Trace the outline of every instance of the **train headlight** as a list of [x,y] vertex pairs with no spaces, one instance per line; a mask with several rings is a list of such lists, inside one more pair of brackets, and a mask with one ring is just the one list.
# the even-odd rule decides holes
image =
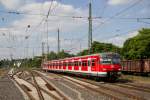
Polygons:
[[105,71],[108,69],[104,68],[102,69]]
[[111,65],[111,68],[115,68],[115,66],[113,65]]

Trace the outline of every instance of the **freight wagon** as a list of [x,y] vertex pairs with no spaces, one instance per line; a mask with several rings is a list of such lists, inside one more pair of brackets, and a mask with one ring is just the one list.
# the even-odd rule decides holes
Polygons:
[[122,65],[122,72],[127,73],[135,73],[146,74],[150,74],[150,59],[143,59],[139,60],[125,60],[121,61]]

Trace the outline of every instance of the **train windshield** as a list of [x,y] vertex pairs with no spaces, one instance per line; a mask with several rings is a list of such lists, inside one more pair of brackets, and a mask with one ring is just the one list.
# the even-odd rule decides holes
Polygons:
[[102,58],[100,62],[100,63],[105,64],[120,64],[120,58],[119,54],[115,53],[115,54],[110,53],[112,54],[109,54],[105,53],[107,54],[102,54]]

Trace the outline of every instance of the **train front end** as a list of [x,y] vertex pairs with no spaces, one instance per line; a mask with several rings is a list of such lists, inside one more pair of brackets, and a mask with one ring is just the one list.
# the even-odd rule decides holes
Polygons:
[[120,55],[117,53],[102,53],[100,57],[100,71],[108,73],[106,75],[106,77],[114,79],[113,78],[115,79],[118,78],[121,74],[121,70]]

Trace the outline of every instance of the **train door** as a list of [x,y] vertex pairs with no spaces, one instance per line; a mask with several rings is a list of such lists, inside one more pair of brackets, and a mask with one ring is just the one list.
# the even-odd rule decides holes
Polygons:
[[79,70],[77,71],[81,72],[82,63],[80,58],[78,62]]
[[82,60],[82,66],[81,70],[84,71],[88,71],[88,69],[87,60]]
[[88,73],[91,73],[91,58],[88,58],[88,65],[87,63],[88,67]]
[[91,59],[91,71],[96,72],[97,71],[97,67],[98,67],[96,63],[97,62],[96,59]]
[[66,71],[68,71],[68,65],[69,65],[68,61],[66,61]]
[[75,64],[74,60],[72,60],[72,65],[71,63],[72,67],[71,70],[75,71],[74,70]]
[[78,61],[75,61],[74,64],[74,71],[78,71],[79,69]]
[[71,70],[72,66],[72,62],[70,60],[68,63],[68,70]]

